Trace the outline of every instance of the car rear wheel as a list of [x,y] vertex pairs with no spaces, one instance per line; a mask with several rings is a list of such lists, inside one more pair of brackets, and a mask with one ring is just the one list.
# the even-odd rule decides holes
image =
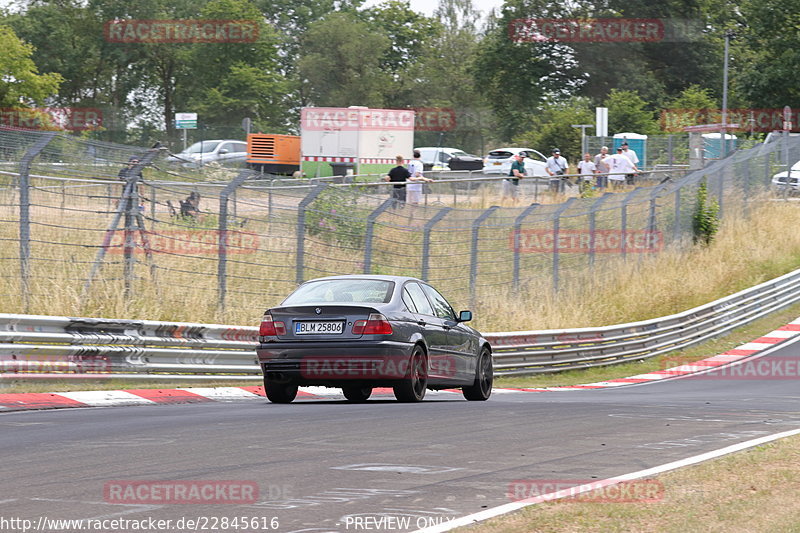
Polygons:
[[401,402],[419,402],[424,398],[427,386],[427,369],[425,353],[421,347],[417,345],[414,349],[409,360],[409,369],[404,379],[393,387],[394,394],[397,400]]
[[492,359],[491,354],[487,348],[483,348],[478,360],[474,385],[462,387],[463,394],[466,399],[472,401],[485,401],[490,397],[493,383],[493,376]]
[[265,377],[264,380],[264,387],[267,398],[273,403],[291,403],[296,397],[298,390],[298,386],[296,383],[282,382],[271,380]]
[[363,387],[359,386],[350,386],[348,387],[343,387],[342,390],[344,395],[346,399],[352,402],[363,402],[367,400],[371,395],[373,388],[368,386]]

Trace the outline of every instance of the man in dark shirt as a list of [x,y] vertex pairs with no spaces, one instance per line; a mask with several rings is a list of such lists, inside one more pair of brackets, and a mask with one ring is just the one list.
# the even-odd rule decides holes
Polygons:
[[411,176],[408,170],[404,165],[405,160],[402,155],[397,155],[396,160],[397,166],[393,168],[389,171],[388,175],[383,178],[383,181],[388,182],[401,182],[403,183],[393,185],[392,194],[395,207],[398,207],[404,205],[406,200],[406,186],[405,182],[408,181]]

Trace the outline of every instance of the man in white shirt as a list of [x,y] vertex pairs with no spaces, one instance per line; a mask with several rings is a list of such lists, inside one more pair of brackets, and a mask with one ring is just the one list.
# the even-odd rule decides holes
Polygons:
[[584,181],[590,185],[593,183],[593,178],[597,171],[597,168],[591,157],[591,153],[584,153],[584,159],[578,163],[577,168],[578,172],[580,175],[578,179],[579,187]]
[[[630,149],[627,141],[623,141],[621,145],[622,149],[622,153],[628,158],[635,167],[639,164],[639,158],[634,150]],[[626,177],[626,184],[631,185],[635,184],[635,174],[627,174]]]
[[551,189],[557,190],[557,192],[564,192],[564,182],[567,178],[561,178],[562,175],[567,174],[568,164],[566,159],[560,156],[560,149],[552,149],[552,156],[546,160],[546,170],[551,177]]
[[623,147],[617,148],[617,153],[607,158],[606,161],[609,166],[609,179],[614,187],[617,188],[626,182],[626,175],[634,173],[638,171],[636,167],[627,156],[623,155]]
[[407,196],[406,200],[408,204],[417,205],[421,203],[423,188],[423,183],[433,181],[423,176],[423,163],[421,160],[421,155],[418,150],[414,150],[412,160],[408,162],[407,168],[410,175],[406,189]]

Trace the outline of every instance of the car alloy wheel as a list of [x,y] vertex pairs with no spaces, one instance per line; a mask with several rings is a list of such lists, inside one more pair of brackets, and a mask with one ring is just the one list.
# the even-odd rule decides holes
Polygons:
[[401,402],[419,402],[424,398],[427,386],[427,367],[425,353],[418,344],[414,349],[409,359],[409,369],[404,379],[393,387],[394,394],[397,400]]
[[474,385],[462,387],[462,391],[465,398],[471,401],[485,401],[490,397],[493,383],[493,376],[492,359],[491,354],[487,348],[483,348],[478,360]]

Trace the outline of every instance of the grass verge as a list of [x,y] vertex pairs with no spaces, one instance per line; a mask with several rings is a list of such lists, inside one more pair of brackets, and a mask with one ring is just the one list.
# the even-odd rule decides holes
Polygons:
[[663,486],[663,497],[654,502],[616,503],[602,503],[564,500],[537,505],[505,517],[499,517],[468,529],[477,533],[547,532],[552,533],[597,532],[676,532],[697,531],[745,533],[757,531],[796,532],[800,523],[800,500],[796,496],[800,491],[800,437],[796,436],[694,466],[661,475],[657,478]]

